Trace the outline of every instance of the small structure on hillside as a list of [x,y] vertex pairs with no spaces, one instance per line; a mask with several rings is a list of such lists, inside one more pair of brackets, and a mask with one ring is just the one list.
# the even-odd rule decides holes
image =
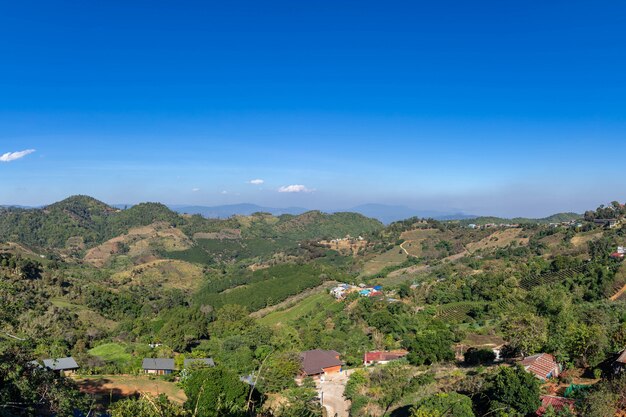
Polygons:
[[191,358],[189,359],[185,359],[184,362],[184,368],[197,367],[214,367],[215,363],[213,359],[211,358]]
[[338,373],[341,371],[343,363],[340,359],[340,354],[333,350],[326,350],[316,349],[302,352],[300,356],[302,365],[301,366],[302,375],[317,378]]
[[72,357],[64,357],[66,358],[44,359],[42,364],[47,368],[56,372],[62,375],[70,375],[74,374],[79,367],[74,358]]
[[375,364],[385,364],[391,361],[397,360],[402,358],[406,356],[409,352],[405,350],[395,350],[391,351],[376,351],[366,352],[364,355],[364,366],[369,366]]
[[142,368],[146,374],[150,374],[163,375],[171,374],[175,369],[174,363],[174,359],[164,358],[144,358],[142,364]]
[[625,348],[618,356],[614,361],[612,365],[614,375],[620,374],[626,370],[626,350]]
[[535,375],[539,380],[545,381],[551,378],[559,377],[560,367],[553,355],[545,353],[541,353],[525,357],[520,363],[525,369],[527,371]]
[[574,408],[575,400],[568,398],[548,395],[544,395],[540,397],[542,403],[540,407],[536,412],[536,416],[543,416],[550,406],[554,411],[559,412],[565,408],[569,408],[574,413]]

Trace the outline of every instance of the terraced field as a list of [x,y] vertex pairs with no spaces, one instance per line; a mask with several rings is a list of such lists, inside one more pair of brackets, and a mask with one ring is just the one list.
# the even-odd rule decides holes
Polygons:
[[289,323],[312,312],[328,308],[334,304],[340,305],[332,296],[325,291],[308,296],[295,304],[288,308],[270,313],[259,319],[259,322],[266,325],[273,325],[281,323]]

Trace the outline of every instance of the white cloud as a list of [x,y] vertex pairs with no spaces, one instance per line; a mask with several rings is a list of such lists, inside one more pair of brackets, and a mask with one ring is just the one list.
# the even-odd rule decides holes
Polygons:
[[192,190],[192,192],[196,192],[200,191],[200,188],[192,188],[191,192]]
[[229,191],[223,190],[219,193],[223,195],[230,194],[227,192]]
[[307,193],[315,191],[313,190],[315,189],[310,189],[303,185],[299,184],[295,184],[293,185],[281,186],[278,190],[278,192],[283,193],[298,193],[302,192]]
[[264,180],[262,179],[252,179],[254,180],[250,180],[249,183],[255,185],[259,185],[264,184]]
[[36,151],[34,150],[36,149],[28,149],[26,150],[14,152],[7,152],[0,156],[0,162],[10,162],[24,157]]

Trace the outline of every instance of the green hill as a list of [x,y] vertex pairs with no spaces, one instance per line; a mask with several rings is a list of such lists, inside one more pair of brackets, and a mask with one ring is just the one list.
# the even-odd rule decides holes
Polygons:
[[119,210],[88,196],[76,195],[40,209],[4,208],[0,210],[0,235],[4,240],[17,242],[33,247],[58,249],[65,248],[72,237],[72,243],[80,247],[90,248],[122,234],[134,227],[145,226],[158,221],[165,222],[179,228],[191,238],[196,232],[218,232],[223,229],[239,229],[243,237],[249,239],[287,239],[295,242],[303,240],[331,237],[342,237],[348,234],[356,236],[381,230],[383,226],[379,221],[354,213],[344,213],[326,214],[315,210],[298,216],[288,215],[277,217],[263,213],[256,213],[251,216],[237,216],[227,220],[206,219],[200,216],[183,216],[171,210],[163,204],[153,202],[137,204],[126,210]]

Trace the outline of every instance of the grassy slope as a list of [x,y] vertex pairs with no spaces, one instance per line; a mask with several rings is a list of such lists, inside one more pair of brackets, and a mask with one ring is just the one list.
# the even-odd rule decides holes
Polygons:
[[297,320],[299,318],[309,313],[323,309],[337,302],[325,291],[305,298],[293,306],[283,310],[273,312],[259,319],[259,322],[266,325],[272,325],[280,323],[286,323]]
[[107,362],[114,362],[122,364],[128,363],[131,359],[131,354],[127,352],[125,346],[118,343],[108,343],[106,344],[100,345],[93,348],[88,351],[90,355],[96,356]]

